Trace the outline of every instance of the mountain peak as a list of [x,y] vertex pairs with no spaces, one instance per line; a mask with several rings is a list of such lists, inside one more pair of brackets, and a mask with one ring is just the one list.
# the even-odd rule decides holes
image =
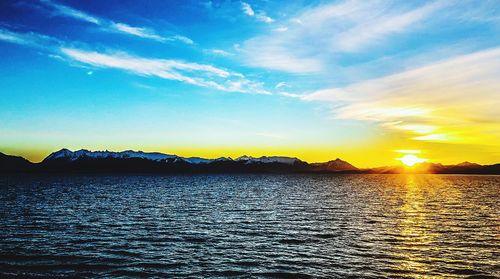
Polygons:
[[336,158],[335,160],[327,161],[329,162],[319,163],[314,163],[315,169],[317,171],[353,171],[358,170],[358,168],[347,162],[340,159],[341,158]]
[[169,159],[174,158],[178,157],[174,155],[170,155],[156,152],[149,153],[141,151],[135,151],[129,150],[120,152],[104,151],[90,151],[86,149],[81,149],[76,151],[72,151],[68,149],[64,148],[49,155],[44,161],[47,161],[59,159],[74,161],[81,158],[119,158],[123,159],[128,158],[137,158],[148,159],[156,161]]
[[73,155],[73,152],[70,150],[66,148],[63,148],[59,150],[52,153],[47,157],[46,156],[45,160],[50,160],[54,159],[63,158],[69,157]]
[[481,165],[476,163],[472,163],[468,161],[464,161],[464,162],[458,164],[455,166],[462,167],[480,167]]
[[301,162],[298,158],[293,157],[279,156],[262,156],[258,158],[257,158],[250,156],[245,155],[236,159],[235,161],[242,162],[247,163],[245,164],[256,163],[279,163],[284,164],[293,165],[294,163]]
[[425,162],[417,165],[409,171],[402,166],[360,169],[339,158],[321,163],[308,163],[294,157],[276,156],[264,156],[260,157],[242,156],[234,160],[230,158],[221,157],[216,159],[209,159],[198,157],[183,157],[156,152],[149,152],[128,150],[119,152],[109,151],[91,151],[84,149],[73,151],[63,148],[52,153],[40,163],[32,163],[20,157],[6,155],[0,152],[0,172],[4,171],[31,171],[35,172],[54,171],[84,171],[153,172],[208,173],[232,173],[237,172],[250,173],[254,172],[277,173],[291,173],[304,172],[309,173],[322,172],[333,173],[337,172],[360,173],[406,173],[404,172],[445,174],[452,173],[477,174],[500,174],[500,164],[484,166],[466,161],[456,165],[444,165],[437,163]]

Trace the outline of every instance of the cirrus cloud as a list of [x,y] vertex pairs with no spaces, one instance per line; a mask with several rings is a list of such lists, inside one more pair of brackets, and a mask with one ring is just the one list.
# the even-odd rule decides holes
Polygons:
[[367,80],[344,87],[319,90],[312,93],[300,96],[301,100],[322,102],[336,106],[333,112],[336,118],[378,122],[382,127],[404,131],[407,137],[415,140],[426,141],[477,144],[487,142],[493,142],[500,137],[500,129],[497,122],[500,118],[498,91],[500,93],[500,48],[494,48],[452,58],[444,61],[436,62],[426,66],[371,80]]
[[146,39],[148,39],[160,42],[177,41],[187,44],[191,44],[195,43],[191,39],[181,35],[162,36],[152,29],[145,27],[138,27],[123,23],[113,21],[98,17],[62,4],[57,3],[51,0],[42,0],[41,2],[47,6],[54,9],[53,15],[58,16],[67,17],[87,22],[103,27],[102,30],[110,32],[116,32]]
[[124,52],[117,52],[103,53],[71,48],[61,48],[61,52],[68,57],[76,61],[92,66],[100,68],[110,68],[123,70],[135,74],[143,76],[153,76],[164,79],[179,81],[198,86],[216,89],[222,91],[248,93],[263,94],[271,94],[263,88],[262,84],[246,80],[243,75],[205,64],[192,63],[174,60],[148,58],[133,56]]

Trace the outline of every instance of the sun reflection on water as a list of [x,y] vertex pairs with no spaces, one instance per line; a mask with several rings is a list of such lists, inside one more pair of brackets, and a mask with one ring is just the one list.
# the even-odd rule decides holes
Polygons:
[[430,231],[435,231],[429,228],[433,225],[429,221],[429,213],[425,208],[425,200],[426,190],[418,186],[423,185],[417,181],[424,178],[413,174],[405,175],[404,188],[405,194],[403,197],[403,202],[400,208],[401,221],[398,227],[401,238],[398,247],[405,259],[397,269],[423,274],[430,272],[430,266],[425,263],[428,259],[424,258],[422,252],[428,250],[433,249],[432,246],[436,234]]

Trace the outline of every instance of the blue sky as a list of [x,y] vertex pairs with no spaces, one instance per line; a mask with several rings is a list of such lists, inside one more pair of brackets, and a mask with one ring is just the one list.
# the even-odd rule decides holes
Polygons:
[[432,161],[456,162],[467,159],[487,163],[499,161],[500,116],[498,112],[500,81],[500,9],[497,1],[149,1],[82,1],[43,0],[39,1],[1,1],[0,6],[0,106],[0,151],[26,156],[35,161],[62,147],[121,150],[129,148],[208,157],[270,154],[296,156],[313,162],[341,157],[362,166],[392,163],[398,155],[396,150],[416,149]]

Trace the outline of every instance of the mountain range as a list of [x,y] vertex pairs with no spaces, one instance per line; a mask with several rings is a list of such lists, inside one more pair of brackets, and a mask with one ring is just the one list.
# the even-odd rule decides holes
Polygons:
[[500,174],[500,164],[490,165],[482,165],[466,162],[455,165],[445,165],[433,163],[420,163],[409,169],[402,166],[394,166],[360,169],[345,161],[338,158],[327,162],[319,163],[309,163],[293,157],[273,156],[265,156],[257,158],[249,156],[244,156],[234,159],[227,157],[222,157],[215,159],[209,159],[197,157],[185,157],[155,152],[146,152],[129,150],[120,152],[79,150],[74,152],[65,148],[48,155],[41,163],[33,163],[21,157],[8,155],[0,153],[0,172],[6,173],[13,172],[59,172],[66,173],[83,172],[156,173],[370,173],[385,174],[410,172],[417,173]]

